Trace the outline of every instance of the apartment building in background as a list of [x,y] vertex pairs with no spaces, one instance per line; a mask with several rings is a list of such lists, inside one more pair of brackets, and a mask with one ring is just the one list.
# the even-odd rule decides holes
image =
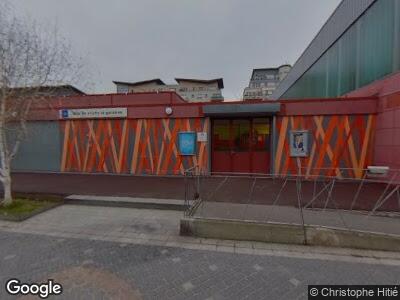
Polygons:
[[221,78],[207,80],[182,78],[175,78],[176,84],[165,84],[160,78],[136,82],[129,82],[113,81],[117,89],[117,93],[129,93],[152,92],[173,91],[180,95],[185,100],[189,102],[200,102],[223,101],[222,90],[224,88],[223,79]]
[[243,98],[244,100],[253,99],[268,99],[273,93],[279,84],[287,75],[291,69],[291,66],[287,64],[280,66],[276,68],[263,68],[253,69],[252,75],[249,84],[249,86],[244,89]]

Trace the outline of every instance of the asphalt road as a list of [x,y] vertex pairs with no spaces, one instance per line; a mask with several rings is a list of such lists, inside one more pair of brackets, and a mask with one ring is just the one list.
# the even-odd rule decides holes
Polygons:
[[0,299],[16,299],[7,294],[4,287],[7,280],[14,277],[24,282],[43,282],[50,278],[63,285],[63,294],[48,299],[307,299],[307,284],[399,284],[400,266],[384,265],[354,262],[279,256],[241,254],[185,249],[177,247],[126,244],[118,242],[59,237],[34,234],[0,231]]

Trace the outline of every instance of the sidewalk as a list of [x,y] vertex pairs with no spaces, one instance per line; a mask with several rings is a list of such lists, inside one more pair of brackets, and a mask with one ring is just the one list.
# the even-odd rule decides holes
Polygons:
[[[302,225],[300,210],[294,207],[248,204],[250,205],[243,204],[220,202],[202,202],[195,212],[194,217],[203,218],[235,220],[242,220],[260,222],[266,222],[290,224]],[[307,225],[315,225],[341,229],[372,232],[397,235],[400,235],[400,214],[393,214],[392,217],[382,216],[370,216],[360,212],[340,210],[303,209],[304,217],[304,223]]]
[[197,238],[179,236],[179,223],[183,212],[124,208],[63,205],[20,223],[0,221],[0,232],[7,232],[24,233],[51,236],[56,240],[72,238],[77,239],[116,242],[120,243],[121,247],[131,244],[148,245],[198,250],[215,251],[225,253],[231,253],[255,255],[261,255],[324,260],[365,263],[370,264],[383,264],[400,266],[400,253],[396,252],[378,251],[295,245],[262,243],[258,242]]

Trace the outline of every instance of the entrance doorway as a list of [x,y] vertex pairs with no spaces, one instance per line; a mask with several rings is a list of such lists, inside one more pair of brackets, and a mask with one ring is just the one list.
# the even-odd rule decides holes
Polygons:
[[270,145],[271,141],[270,136],[270,118],[227,118],[223,119],[212,119],[212,172],[254,173],[261,173],[266,174],[270,172]]

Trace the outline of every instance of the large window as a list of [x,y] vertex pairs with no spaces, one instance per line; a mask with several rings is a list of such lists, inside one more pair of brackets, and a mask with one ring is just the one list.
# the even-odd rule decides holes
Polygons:
[[233,146],[233,150],[237,152],[245,151],[249,151],[250,145],[249,146],[250,128],[250,120],[244,120],[236,119],[232,121]]
[[215,151],[226,151],[230,149],[230,121],[226,119],[220,119],[222,120],[217,119],[219,120],[214,120],[213,129],[213,147]]
[[252,150],[255,151],[266,151],[269,149],[270,139],[269,141],[270,133],[270,128],[269,119],[263,118],[255,118],[257,119],[253,119],[253,123],[252,144]]

